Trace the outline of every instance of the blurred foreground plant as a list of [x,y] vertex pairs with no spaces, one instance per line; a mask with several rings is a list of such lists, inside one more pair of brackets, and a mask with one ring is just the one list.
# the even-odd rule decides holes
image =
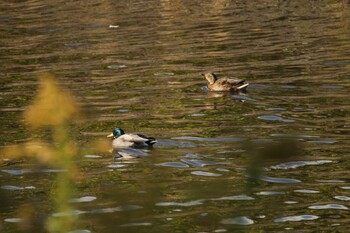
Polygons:
[[52,144],[45,143],[40,141],[34,141],[26,143],[22,145],[16,145],[8,147],[4,152],[5,156],[19,157],[24,155],[36,157],[39,161],[47,165],[54,166],[63,171],[58,173],[57,179],[54,190],[51,191],[55,202],[55,212],[60,214],[53,215],[49,217],[46,225],[49,232],[67,232],[72,231],[77,217],[71,214],[73,210],[69,202],[73,196],[74,190],[74,181],[78,173],[74,162],[78,153],[78,149],[71,139],[69,132],[70,125],[74,119],[79,117],[77,105],[69,93],[62,90],[51,75],[46,74],[39,77],[40,84],[38,93],[32,105],[28,107],[24,114],[25,121],[32,130],[49,129],[52,134]]
[[251,193],[254,188],[258,186],[257,180],[263,176],[266,171],[266,169],[269,165],[289,161],[303,154],[302,148],[298,142],[294,138],[290,138],[289,137],[277,139],[272,142],[257,144],[252,144],[252,142],[247,142],[245,146],[249,159],[247,168],[247,172],[246,193]]

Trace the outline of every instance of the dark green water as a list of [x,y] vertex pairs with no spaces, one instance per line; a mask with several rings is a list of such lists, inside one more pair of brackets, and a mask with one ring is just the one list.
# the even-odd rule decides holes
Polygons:
[[[117,126],[128,132],[139,132],[158,138],[158,143],[138,159],[128,160],[115,160],[112,153],[84,154],[82,161],[75,161],[81,172],[73,205],[79,218],[77,225],[78,232],[346,232],[350,225],[349,218],[350,182],[349,176],[350,90],[349,78],[350,64],[349,4],[345,1],[265,1],[246,3],[225,0],[211,1],[177,1],[1,1],[0,6],[0,144],[1,148],[25,142],[33,138],[45,139],[49,132],[30,132],[24,125],[21,115],[37,91],[36,71],[48,71],[56,75],[62,86],[73,94],[81,105],[86,119],[72,129],[72,136],[83,150],[93,140],[103,138]],[[29,202],[35,209],[35,214],[27,229],[44,232],[45,218],[53,214],[51,194],[57,170],[35,167],[31,159],[3,160],[1,166],[1,202],[0,229],[4,232],[18,232],[22,222],[17,210]],[[209,70],[219,74],[246,79],[250,84],[247,93],[216,95],[205,90],[205,81],[199,74]]]

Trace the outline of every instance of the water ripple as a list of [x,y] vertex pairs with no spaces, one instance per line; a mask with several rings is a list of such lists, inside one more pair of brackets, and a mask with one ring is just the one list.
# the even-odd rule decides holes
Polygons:
[[35,187],[33,186],[28,186],[22,187],[11,185],[3,185],[5,186],[1,186],[0,188],[6,190],[15,191],[20,190],[31,189],[35,189]]
[[343,205],[337,204],[327,204],[325,205],[320,205],[310,206],[307,208],[312,209],[320,210],[329,209],[333,209],[344,210],[348,210],[349,208]]
[[153,223],[143,222],[141,223],[132,223],[119,225],[122,227],[127,227],[142,226],[151,226],[152,224]]
[[96,200],[97,198],[93,196],[83,196],[85,197],[71,199],[70,203],[71,202],[75,203],[90,202]]
[[287,109],[285,108],[267,108],[267,110],[272,111],[284,111]]
[[185,156],[180,156],[180,158],[189,158],[196,159],[204,157],[205,156],[203,156],[199,154],[187,153],[189,154],[183,155]]
[[301,182],[300,180],[288,178],[278,178],[265,176],[261,176],[257,178],[263,181],[274,183],[286,183],[284,184],[293,183],[297,183]]
[[84,155],[85,158],[92,158],[93,159],[102,158],[102,156],[98,155]]
[[78,42],[76,43],[65,43],[64,45],[68,47],[78,47],[86,45],[89,45],[89,43],[83,42]]
[[343,86],[335,85],[324,85],[319,88],[328,89],[339,89],[343,88]]
[[350,64],[350,61],[326,61],[325,60],[324,65],[333,66],[346,65]]
[[194,114],[190,114],[189,116],[198,117],[204,116],[207,114],[197,113],[192,113]]
[[259,116],[258,119],[269,121],[279,121],[287,123],[295,122],[295,120],[287,119],[285,119],[281,117],[273,115],[261,115],[263,116]]
[[154,76],[173,76],[176,74],[172,72],[157,72],[159,73],[155,73]]
[[160,163],[155,165],[162,166],[177,168],[186,168],[190,167],[189,165],[179,162],[163,162],[165,163]]
[[344,196],[334,196],[335,199],[343,201],[350,201],[350,197]]
[[273,169],[294,169],[299,167],[308,166],[313,166],[322,165],[324,164],[336,162],[337,161],[327,160],[317,160],[315,161],[294,161],[280,164],[272,166],[270,167]]
[[69,233],[91,233],[91,231],[90,230],[82,229],[78,229],[80,230],[76,230],[68,232]]
[[180,203],[182,202],[160,202],[156,203],[156,206],[177,206],[186,207],[198,205],[202,205],[204,200],[200,199],[202,200],[197,200],[186,202]]
[[220,168],[216,168],[217,171],[222,172],[230,172],[230,170],[228,169]]
[[245,140],[242,138],[234,138],[236,137],[230,138],[206,138],[190,136],[182,136],[178,137],[174,137],[171,139],[182,140],[196,141],[209,142],[235,142]]
[[306,141],[310,143],[325,144],[333,144],[339,141],[335,140],[329,140],[323,139],[325,140],[318,140]]
[[112,168],[113,169],[125,167],[127,165],[116,163],[112,164],[111,164],[106,167],[108,168]]
[[301,139],[308,138],[318,138],[321,136],[313,135],[307,135],[299,134],[301,135],[295,134],[289,134],[277,133],[273,133],[275,134],[270,134],[270,136],[275,137],[280,137],[295,138]]
[[258,101],[254,99],[243,95],[234,95],[233,97],[234,99],[243,100],[254,101],[252,102]]
[[23,221],[23,219],[21,218],[8,218],[4,219],[5,222],[14,223],[18,223]]
[[158,206],[176,206],[187,207],[191,206],[200,205],[204,204],[205,201],[247,201],[254,200],[255,198],[242,194],[243,195],[229,196],[228,196],[216,198],[202,199],[185,202],[159,202],[154,205]]
[[44,173],[55,173],[62,172],[65,170],[55,169],[40,169],[36,170],[24,169],[5,169],[0,171],[13,175],[23,175],[29,173],[41,172]]
[[214,233],[228,232],[227,231],[226,229],[217,229],[213,231],[215,232]]
[[73,210],[69,211],[61,212],[54,213],[51,215],[55,217],[70,216],[75,216],[87,213],[87,211]]
[[278,191],[262,191],[255,194],[258,195],[267,195],[265,196],[274,195],[281,195],[286,194],[286,192]]
[[295,201],[286,201],[283,203],[288,204],[297,204],[299,202]]
[[313,194],[320,193],[320,191],[314,190],[300,189],[302,190],[294,190],[294,192],[298,193],[302,193]]
[[324,183],[345,183],[345,181],[341,180],[316,180],[317,182]]
[[64,172],[67,170],[59,169],[40,169],[39,172],[48,173],[57,173]]
[[255,198],[245,195],[238,195],[234,196],[229,196],[217,198],[208,199],[211,200],[215,201],[228,200],[233,200],[237,201],[238,199],[238,201],[243,200],[254,200]]
[[264,89],[268,89],[272,87],[268,85],[258,84],[251,84],[250,83],[249,88]]
[[0,170],[3,172],[13,175],[22,175],[26,173],[28,173],[31,171],[24,169],[10,169],[8,170]]
[[109,69],[113,69],[115,70],[120,69],[128,67],[127,66],[123,64],[116,64],[112,65],[108,65],[107,68]]
[[293,221],[291,222],[302,221],[306,221],[315,220],[319,218],[318,216],[314,215],[300,215],[298,216],[290,216],[274,219],[273,222],[288,222]]
[[212,177],[221,176],[221,174],[214,173],[201,171],[194,171],[190,173],[194,175],[203,176]]
[[171,147],[188,148],[192,148],[196,147],[196,144],[189,142],[182,142],[166,139],[157,139],[157,144],[155,146],[158,148],[167,148]]
[[296,88],[296,86],[290,85],[282,85],[279,87],[287,89],[292,89]]
[[211,165],[222,165],[229,164],[231,163],[225,162],[218,162],[202,160],[195,160],[181,159],[181,161],[190,165],[198,167],[203,167]]
[[137,205],[124,205],[115,207],[107,208],[94,209],[90,211],[87,212],[89,213],[111,213],[124,211],[135,210],[141,209],[144,207]]
[[245,225],[249,225],[254,224],[254,221],[251,219],[245,216],[238,216],[240,217],[230,218],[229,218],[221,220],[221,223],[224,224],[230,224]]

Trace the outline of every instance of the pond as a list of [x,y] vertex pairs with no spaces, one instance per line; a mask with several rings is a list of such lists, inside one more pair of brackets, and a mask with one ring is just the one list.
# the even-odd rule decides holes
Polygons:
[[[37,1],[0,2],[1,61],[0,66],[0,112],[0,149],[38,139],[50,142],[50,132],[46,130],[30,130],[23,120],[23,113],[38,91],[38,72],[48,72],[54,75],[64,89],[72,94],[81,108],[82,120],[71,128],[71,136],[84,153],[74,162],[78,169],[74,198],[69,201],[74,210],[68,213],[55,212],[52,197],[57,175],[66,172],[53,166],[38,165],[28,157],[9,159],[3,155],[0,170],[1,232],[45,232],[46,219],[50,217],[59,218],[62,214],[77,217],[76,225],[72,232],[344,232],[349,228],[350,181],[349,177],[350,89],[349,77],[350,65],[350,35],[349,28],[350,4],[345,1],[281,1],[269,0],[253,2],[223,0],[201,1]],[[118,152],[89,152],[89,143],[104,139],[116,126],[128,132],[137,132],[157,138],[157,143],[151,148],[141,150],[123,149]],[[206,90],[206,81],[200,73],[211,71],[221,77],[228,76],[244,79],[250,84],[245,93],[213,93]],[[116,154],[137,156],[133,159],[117,158]]]

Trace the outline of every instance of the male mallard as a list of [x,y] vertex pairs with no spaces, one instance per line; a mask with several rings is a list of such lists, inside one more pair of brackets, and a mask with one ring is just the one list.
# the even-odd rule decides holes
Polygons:
[[151,146],[155,143],[157,142],[155,138],[146,136],[141,134],[126,134],[123,130],[119,128],[115,128],[111,134],[106,137],[113,137],[112,145],[114,149],[115,148],[136,147],[146,147]]
[[207,79],[207,80],[209,84],[207,86],[210,91],[238,91],[243,90],[249,85],[248,83],[244,84],[245,80],[242,80],[230,78],[224,78],[218,79],[216,75],[213,73],[206,73],[201,75]]

